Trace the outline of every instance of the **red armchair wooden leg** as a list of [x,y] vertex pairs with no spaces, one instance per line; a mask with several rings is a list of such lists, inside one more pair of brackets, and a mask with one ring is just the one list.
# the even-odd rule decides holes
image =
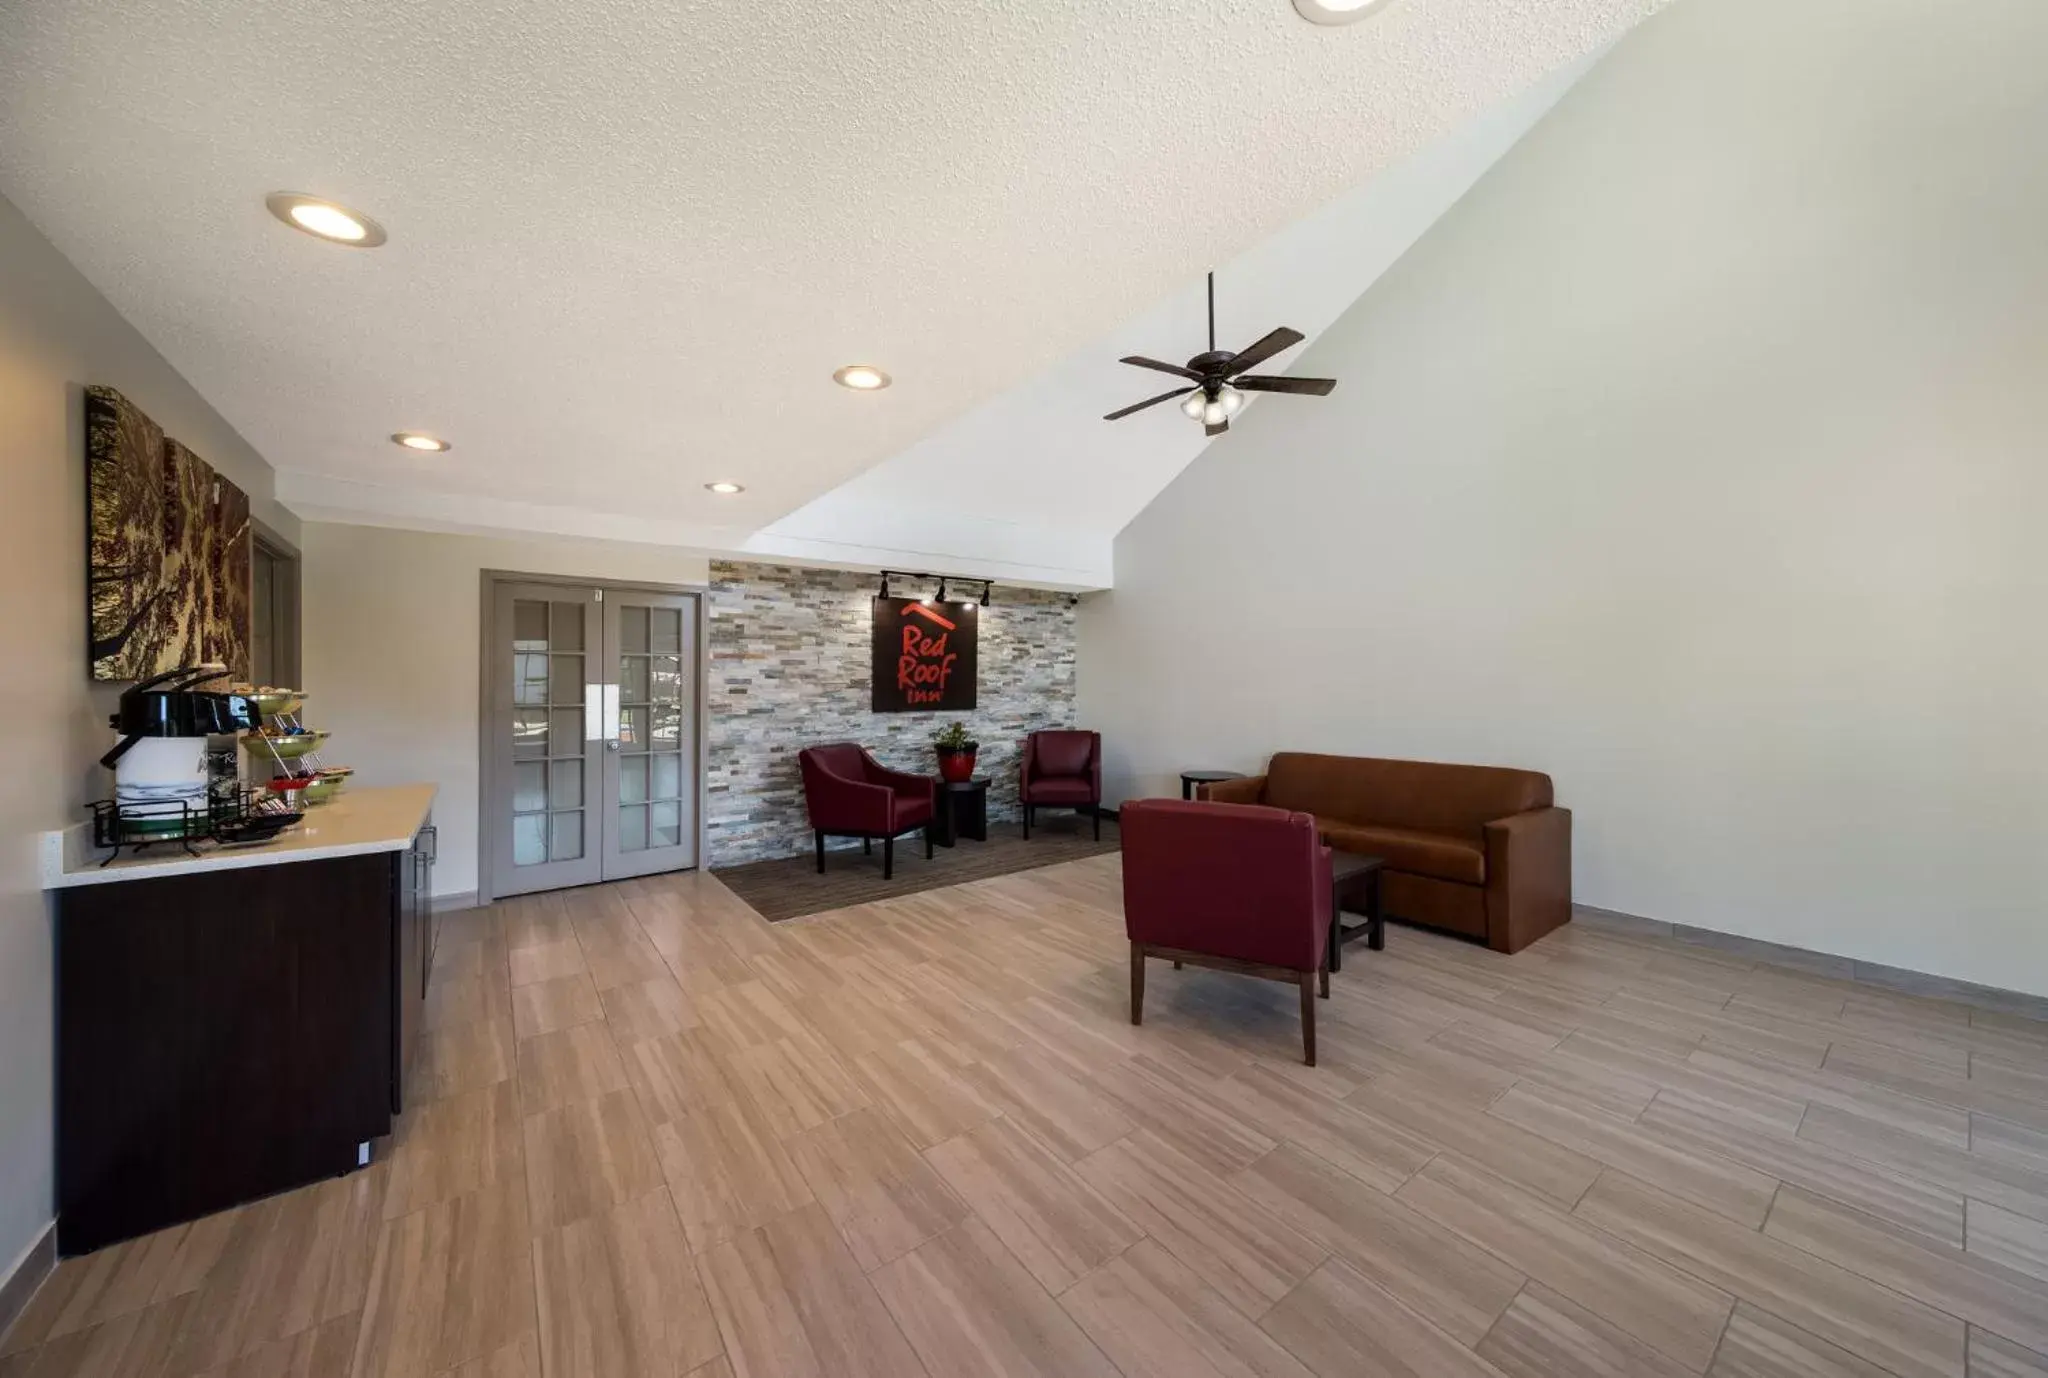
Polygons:
[[1314,973],[1305,970],[1300,973],[1300,998],[1302,1026],[1306,1065],[1312,1067],[1316,1065],[1315,1002],[1313,980]]
[[924,830],[924,838],[926,857],[928,861],[933,859],[934,854],[933,849],[934,844],[932,826],[928,824]]
[[893,878],[893,837],[886,837],[884,841],[884,879],[888,880]]
[[1096,805],[1093,810],[1093,830],[1094,840],[1098,842],[1101,840],[1101,815],[1100,806]]
[[1131,947],[1131,1021],[1133,1025],[1141,1025],[1145,980],[1144,966],[1145,958],[1144,945],[1133,942]]
[[825,833],[821,830],[815,833],[815,841],[817,870],[820,875],[825,874]]
[[1322,999],[1329,999],[1329,969],[1326,961],[1319,973],[1319,994]]

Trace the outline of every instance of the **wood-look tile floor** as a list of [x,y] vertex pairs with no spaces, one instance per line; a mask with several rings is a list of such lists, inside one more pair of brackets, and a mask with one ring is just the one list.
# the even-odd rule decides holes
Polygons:
[[0,1346],[0,1378],[87,1375],[470,1378],[1073,1375],[1179,1378],[1716,1374],[1717,1378],[2048,1374],[2048,1026],[1578,923],[1514,958],[1401,928],[1380,955],[1353,948],[1321,1011],[1321,1067],[1301,1066],[1293,988],[1154,964],[1146,1026],[1131,1027],[1114,855],[768,926],[709,876],[683,875],[519,900],[445,922],[409,1111],[371,1169],[63,1264]]

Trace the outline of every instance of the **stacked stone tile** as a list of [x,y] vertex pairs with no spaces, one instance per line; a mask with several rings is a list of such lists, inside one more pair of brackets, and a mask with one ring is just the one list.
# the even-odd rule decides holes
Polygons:
[[714,560],[708,598],[707,757],[707,861],[713,867],[799,854],[811,848],[796,757],[806,745],[844,740],[861,742],[892,768],[930,775],[937,773],[930,735],[958,717],[981,745],[976,774],[991,777],[990,814],[995,820],[1019,817],[1017,763],[1023,740],[1032,730],[1075,725],[1075,616],[1066,595],[997,587],[991,607],[980,610],[978,708],[970,713],[874,713],[871,708],[872,600],[878,581],[870,574]]

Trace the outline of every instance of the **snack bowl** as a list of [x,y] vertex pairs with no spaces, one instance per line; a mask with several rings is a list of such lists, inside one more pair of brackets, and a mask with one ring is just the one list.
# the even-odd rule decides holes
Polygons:
[[301,790],[300,797],[304,805],[308,807],[323,805],[329,802],[343,789],[344,779],[323,775],[314,778],[313,782]]
[[258,712],[266,716],[295,713],[302,704],[305,696],[299,691],[265,686],[244,694]]
[[246,733],[242,738],[243,750],[259,760],[277,759],[293,760],[317,750],[331,734],[324,730],[308,730],[297,733],[287,733],[267,731]]

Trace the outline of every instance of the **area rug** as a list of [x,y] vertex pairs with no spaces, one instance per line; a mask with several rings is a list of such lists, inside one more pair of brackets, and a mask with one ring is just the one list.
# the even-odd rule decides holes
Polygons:
[[962,840],[954,848],[935,847],[932,861],[924,860],[921,836],[898,838],[893,879],[883,880],[880,844],[870,858],[857,849],[827,851],[825,875],[817,874],[814,854],[719,868],[712,873],[767,920],[778,921],[1115,852],[1120,846],[1116,822],[1104,817],[1101,842],[1093,840],[1090,820],[1072,815],[1043,816],[1026,843],[1019,824],[991,823],[987,842]]

